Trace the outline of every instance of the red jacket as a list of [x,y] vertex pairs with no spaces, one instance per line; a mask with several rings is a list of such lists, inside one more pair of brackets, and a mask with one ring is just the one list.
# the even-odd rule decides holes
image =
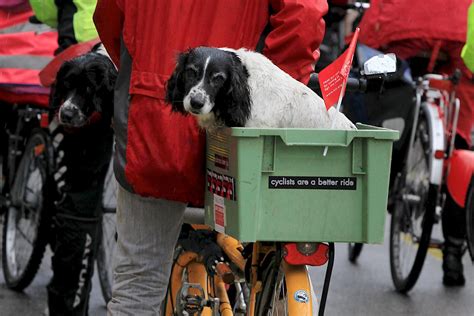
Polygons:
[[53,53],[57,46],[57,31],[38,25],[28,23],[28,18],[33,15],[31,9],[27,8],[19,11],[4,10],[0,9],[0,85],[33,85],[40,86],[38,74],[41,69],[54,57]]
[[327,0],[212,0],[202,1],[180,0],[99,0],[94,17],[100,37],[115,62],[120,64],[120,37],[123,33],[124,43],[132,59],[129,91],[131,96],[126,127],[116,126],[116,128],[126,128],[127,141],[123,155],[119,151],[117,161],[125,161],[125,182],[120,183],[143,196],[151,196],[202,205],[204,195],[205,147],[205,134],[198,129],[194,118],[170,113],[171,106],[164,104],[165,84],[175,67],[177,54],[189,48],[201,45],[210,46],[254,49],[267,23],[271,21],[271,31],[266,38],[264,54],[296,79],[307,82],[315,61],[319,56],[318,48],[324,34],[324,22],[321,17],[327,12]]
[[359,40],[366,45],[373,47],[380,47],[388,43],[401,40],[417,38],[450,40],[464,43],[466,39],[467,19],[468,6],[472,3],[472,0],[390,0],[372,0],[370,9],[365,13],[360,25],[361,30]]
[[44,106],[48,104],[49,89],[40,86],[39,71],[50,62],[54,56],[54,51],[57,47],[57,32],[43,25],[28,23],[28,18],[34,14],[29,7],[27,1],[25,6],[19,6],[14,9],[5,8],[0,7],[0,101],[4,101],[8,103],[32,103]]

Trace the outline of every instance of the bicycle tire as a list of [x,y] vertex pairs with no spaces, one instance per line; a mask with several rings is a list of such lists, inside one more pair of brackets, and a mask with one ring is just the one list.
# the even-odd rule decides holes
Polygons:
[[102,201],[103,207],[101,234],[101,240],[98,249],[96,261],[99,280],[100,285],[103,298],[106,304],[111,300],[112,296],[113,272],[113,254],[115,250],[116,242],[116,222],[115,217],[116,197],[115,192],[116,188],[115,179],[113,173],[112,163],[111,161],[104,183],[104,196]]
[[466,200],[466,234],[468,249],[472,260],[474,261],[474,176],[471,180]]
[[[287,273],[285,267],[286,263],[275,253],[267,255],[266,262],[263,266],[262,274],[262,290],[256,294],[255,316],[283,315],[292,316],[311,316],[317,314],[314,294],[309,277],[305,266],[287,266],[301,271],[304,269],[303,274],[306,274],[307,284],[300,284],[303,282],[296,282],[291,275],[292,273]],[[289,300],[295,300],[299,305],[292,305]],[[296,291],[288,290],[295,287],[299,289]],[[296,306],[300,307],[297,312],[293,308]],[[297,285],[292,287],[292,283]]]
[[110,301],[112,297],[113,271],[113,255],[115,247],[115,243],[116,239],[115,237],[116,233],[111,231],[109,226],[111,221],[115,222],[115,213],[103,213],[102,219],[101,240],[98,249],[97,257],[96,259],[99,281],[103,298],[106,304]]
[[[27,287],[33,280],[41,264],[48,241],[49,228],[51,227],[51,216],[48,211],[50,199],[48,184],[49,171],[50,167],[48,163],[49,148],[48,135],[41,130],[35,128],[32,132],[26,144],[23,156],[20,162],[16,175],[15,184],[16,188],[23,190],[21,206],[10,206],[6,212],[3,229],[2,254],[3,273],[7,287],[16,291],[21,291]],[[41,187],[36,205],[36,227],[33,228],[35,235],[30,242],[32,248],[29,255],[24,260],[23,271],[13,271],[17,266],[16,250],[12,248],[16,245],[16,231],[19,226],[12,227],[11,224],[14,220],[20,222],[21,218],[15,217],[19,215],[25,215],[25,220],[29,211],[33,215],[32,208],[25,211],[26,203],[30,203],[34,202],[32,195],[27,196],[25,189],[35,171],[41,182]],[[38,150],[43,146],[44,150],[38,154]],[[30,199],[28,202],[22,199]],[[31,170],[32,165],[35,169]]]
[[355,263],[360,255],[361,251],[362,251],[363,245],[362,243],[349,243],[348,246],[348,258],[351,263]]
[[[435,212],[438,196],[438,186],[433,184],[429,183],[430,160],[429,155],[429,143],[432,136],[428,127],[428,123],[424,114],[421,110],[416,130],[415,141],[412,150],[419,150],[409,156],[403,170],[398,179],[396,190],[396,199],[391,218],[390,233],[390,267],[393,284],[398,292],[405,293],[412,289],[417,282],[423,266],[430,243],[431,234],[434,223]],[[410,243],[414,241],[419,245],[407,245],[404,254],[415,253],[411,264],[402,265],[401,260],[401,244],[409,239]],[[422,170],[412,169],[411,163],[416,167],[423,162]],[[418,207],[413,207],[413,205],[417,203]]]

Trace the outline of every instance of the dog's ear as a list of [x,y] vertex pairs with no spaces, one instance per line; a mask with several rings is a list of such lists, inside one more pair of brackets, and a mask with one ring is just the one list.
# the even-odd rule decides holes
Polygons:
[[109,89],[114,89],[115,83],[117,76],[117,72],[112,62],[105,56],[94,54],[93,57],[94,59],[90,62],[86,64],[86,72],[90,82],[94,83],[97,88],[101,88],[104,86]]
[[180,54],[177,59],[177,64],[174,71],[171,76],[168,80],[166,84],[166,97],[165,101],[171,105],[174,112],[179,112],[184,114],[188,113],[184,110],[183,100],[185,96],[184,73],[185,66],[187,62],[189,55],[190,51],[188,51]]
[[[223,112],[222,118],[226,126],[233,127],[244,127],[246,122],[250,116],[251,106],[250,89],[248,83],[248,79],[249,75],[247,70],[237,55],[232,52],[228,52],[232,57],[232,66],[229,83],[229,87],[225,95],[222,103],[222,107],[220,107],[219,111]],[[220,99],[218,103],[221,103]]]
[[114,89],[118,74],[116,69],[112,62],[108,59],[104,59],[103,63],[96,65],[96,72],[100,73],[100,77],[101,81],[93,98],[95,107],[101,113],[108,118],[113,116],[113,111]]
[[61,66],[59,70],[56,75],[56,79],[51,88],[49,101],[49,105],[50,109],[54,111],[58,109],[61,105],[63,101],[65,90],[66,92],[69,87],[66,85],[70,84],[67,79],[68,75],[73,67],[73,62],[69,61],[65,61]]
[[103,88],[113,93],[118,75],[118,72],[112,62],[107,58],[108,59],[104,60],[104,65],[103,65],[105,68],[104,75],[102,83]]

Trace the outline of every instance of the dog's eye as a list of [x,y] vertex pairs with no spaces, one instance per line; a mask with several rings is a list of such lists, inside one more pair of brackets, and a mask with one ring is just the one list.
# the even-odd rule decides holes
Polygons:
[[226,78],[223,74],[219,73],[212,75],[211,80],[212,84],[215,86],[219,86],[223,84],[225,82]]
[[196,69],[194,68],[187,68],[185,72],[186,78],[190,79],[194,79],[196,78],[198,74]]

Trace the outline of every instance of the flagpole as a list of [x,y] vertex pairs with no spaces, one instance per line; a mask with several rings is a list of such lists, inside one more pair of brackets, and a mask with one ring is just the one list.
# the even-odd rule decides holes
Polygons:
[[[345,85],[344,87],[341,91],[336,107],[336,111],[339,112],[341,107],[342,101],[345,91]],[[329,146],[325,146],[323,153],[324,158],[327,155],[328,147]],[[334,125],[334,123],[335,119],[331,120],[331,125],[330,129],[332,129]],[[343,84],[346,85],[346,83]],[[337,115],[337,114],[338,113],[334,114]]]
[[[321,89],[323,97],[327,109],[329,112],[330,107],[334,105],[333,97],[328,96],[337,89],[340,87],[323,86],[325,82],[328,82],[337,76],[342,76],[342,84],[341,89],[337,103],[335,117],[339,113],[343,97],[345,93],[348,78],[353,58],[360,29],[356,28],[348,49],[332,63],[321,71],[319,75]],[[323,151],[323,156],[326,156],[328,151],[328,145],[326,145]],[[331,122],[331,130],[334,126],[334,118]]]

